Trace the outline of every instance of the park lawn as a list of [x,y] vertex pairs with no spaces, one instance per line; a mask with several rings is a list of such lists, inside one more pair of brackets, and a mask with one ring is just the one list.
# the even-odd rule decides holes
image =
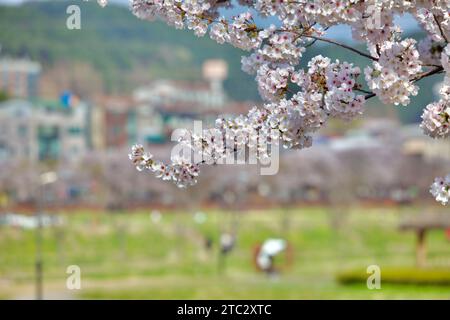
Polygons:
[[[48,297],[100,299],[281,299],[427,299],[431,298],[450,299],[450,286],[427,286],[382,284],[381,290],[368,290],[365,282],[347,285],[336,282],[336,274],[342,270],[367,267],[372,264],[382,267],[414,266],[414,234],[397,231],[401,214],[417,214],[417,208],[376,208],[357,207],[345,210],[338,220],[332,210],[320,207],[304,208],[250,211],[238,214],[228,212],[208,210],[206,223],[198,224],[193,220],[193,213],[162,212],[162,220],[156,224],[150,217],[150,211],[116,214],[81,212],[62,213],[66,220],[64,227],[46,229],[44,245],[44,289]],[[35,232],[4,227],[0,229],[0,298],[33,298]],[[277,279],[271,279],[256,271],[253,261],[253,251],[256,245],[267,238],[281,236],[288,239],[293,248],[293,263]],[[450,244],[442,230],[428,233],[429,265],[450,269]],[[219,270],[217,243],[220,231],[230,230],[233,226],[237,227],[238,239],[236,248],[226,259],[223,271]],[[81,269],[82,290],[67,290],[66,285],[66,267],[77,264]],[[212,250],[205,249],[205,236],[213,240]]]

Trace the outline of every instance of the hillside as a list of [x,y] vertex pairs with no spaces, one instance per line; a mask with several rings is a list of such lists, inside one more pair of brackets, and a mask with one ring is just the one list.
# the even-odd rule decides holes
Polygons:
[[230,65],[230,74],[225,86],[232,96],[238,99],[255,98],[257,95],[252,78],[240,72],[240,59],[242,52],[229,46],[221,46],[206,38],[197,38],[192,33],[169,28],[161,22],[149,23],[135,18],[126,7],[111,5],[104,9],[100,8],[96,3],[87,2],[79,2],[81,10],[81,30],[67,30],[66,25],[66,9],[69,4],[65,1],[40,3],[30,3],[17,7],[0,6],[0,41],[3,53],[16,56],[27,56],[40,61],[46,66],[51,65],[60,60],[91,63],[101,74],[108,92],[128,91],[132,85],[124,80],[122,75],[135,70],[145,70],[151,78],[199,79],[201,62],[208,58],[224,58]]
[[[34,2],[15,7],[0,6],[0,40],[3,54],[15,56],[27,56],[40,61],[48,69],[62,61],[66,64],[58,69],[69,72],[68,65],[77,66],[81,62],[83,70],[91,68],[98,74],[105,91],[109,93],[129,93],[134,86],[155,78],[165,78],[195,80],[201,77],[200,65],[207,58],[224,58],[229,64],[229,77],[225,83],[225,88],[231,97],[238,100],[259,99],[253,78],[240,71],[240,57],[246,53],[227,45],[219,45],[207,37],[197,38],[191,32],[173,29],[160,22],[151,23],[137,19],[126,7],[111,5],[103,9],[94,2],[76,2],[81,8],[81,30],[67,30],[66,25],[66,7],[74,2],[60,1]],[[433,99],[431,88],[439,77],[421,81],[422,90],[420,97],[415,98],[409,107],[396,109],[405,122],[417,121],[425,104]],[[365,59],[342,49],[325,45],[318,45],[309,49],[302,61],[307,61],[316,54],[352,61],[362,67],[367,63]],[[376,113],[385,113],[386,107],[381,107],[377,102],[371,102],[371,109]]]

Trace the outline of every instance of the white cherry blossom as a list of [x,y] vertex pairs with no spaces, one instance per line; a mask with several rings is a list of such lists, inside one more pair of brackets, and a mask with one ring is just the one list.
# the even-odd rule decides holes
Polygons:
[[445,205],[449,202],[450,196],[450,174],[443,178],[439,177],[435,179],[430,189],[431,194],[436,198],[436,201],[440,202],[444,205]]

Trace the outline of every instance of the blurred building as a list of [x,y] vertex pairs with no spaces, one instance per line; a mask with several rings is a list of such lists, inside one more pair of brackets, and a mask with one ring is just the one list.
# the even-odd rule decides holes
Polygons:
[[450,141],[447,139],[433,139],[425,135],[418,125],[415,124],[413,125],[404,126],[400,132],[400,134],[403,139],[402,151],[406,154],[413,156],[422,157],[427,160],[436,159],[440,159],[444,161],[450,161]]
[[92,108],[90,120],[91,122],[91,140],[93,143],[93,148],[97,150],[122,148],[135,142],[135,132],[136,128],[135,121],[135,102],[131,97],[121,96],[104,96],[106,97],[98,98],[95,102],[95,107]]
[[16,59],[4,58],[0,60],[0,91],[6,92],[9,96],[17,98],[34,98],[38,96],[38,90],[40,71],[41,73],[41,67],[39,63],[24,59]]
[[207,81],[190,82],[163,80],[153,81],[150,85],[137,89],[134,93],[134,98],[137,104],[137,132],[139,133],[138,140],[142,142],[156,143],[164,142],[169,137],[172,130],[176,128],[191,128],[193,124],[193,119],[200,120],[208,120],[208,115],[213,111],[223,110],[227,100],[226,95],[221,86],[213,85]]
[[155,81],[149,85],[137,89],[134,93],[134,98],[140,102],[146,102],[157,108],[164,109],[169,109],[174,106],[182,105],[186,107],[184,110],[198,112],[213,109],[221,109],[227,101],[227,96],[223,88],[222,83],[225,79],[227,75],[227,64],[222,60],[207,60],[203,66],[203,81],[181,81],[159,80]]
[[222,85],[227,76],[228,68],[226,62],[222,60],[207,60],[203,66],[203,81],[184,81],[158,80],[135,90],[133,97],[136,103],[136,139],[141,143],[162,143],[169,140],[173,130],[179,128],[191,129],[195,120],[200,120],[207,124],[213,124],[218,115],[224,113],[233,113],[237,110],[248,110],[248,105],[244,103],[237,103],[230,101]]
[[34,102],[23,100],[10,100],[0,104],[0,159],[28,159],[32,161],[59,160],[76,160],[84,156],[89,146],[89,123],[88,119],[89,109],[87,105],[81,102],[73,106],[66,106],[57,101],[44,101]]
[[96,99],[93,107],[90,111],[90,137],[93,149],[99,150],[106,149],[116,149],[123,148],[135,143],[163,144],[169,141],[173,130],[180,128],[192,129],[194,120],[201,120],[207,125],[213,125],[218,115],[247,113],[251,105],[247,103],[230,101],[221,84],[227,75],[227,64],[222,60],[207,60],[203,66],[203,80],[193,81],[156,80],[147,85],[136,89],[131,96],[106,96]]
[[230,102],[221,84],[227,75],[227,64],[221,60],[208,60],[203,67],[204,80],[198,81],[156,80],[145,86],[136,89],[131,97],[123,96],[107,96],[97,99],[90,115],[91,138],[93,149],[116,149],[125,147],[137,142],[142,143],[164,143],[170,140],[170,135],[175,128],[191,128],[194,120],[206,120],[210,122],[214,121],[218,114],[244,106],[244,104]]

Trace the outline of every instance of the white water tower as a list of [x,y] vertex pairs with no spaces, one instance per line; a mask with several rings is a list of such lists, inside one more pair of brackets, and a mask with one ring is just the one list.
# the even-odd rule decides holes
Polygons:
[[214,92],[221,92],[223,89],[222,85],[223,81],[227,78],[228,72],[228,65],[224,60],[220,59],[212,59],[204,62],[202,70],[203,75],[204,79],[208,80],[210,82],[211,88]]

